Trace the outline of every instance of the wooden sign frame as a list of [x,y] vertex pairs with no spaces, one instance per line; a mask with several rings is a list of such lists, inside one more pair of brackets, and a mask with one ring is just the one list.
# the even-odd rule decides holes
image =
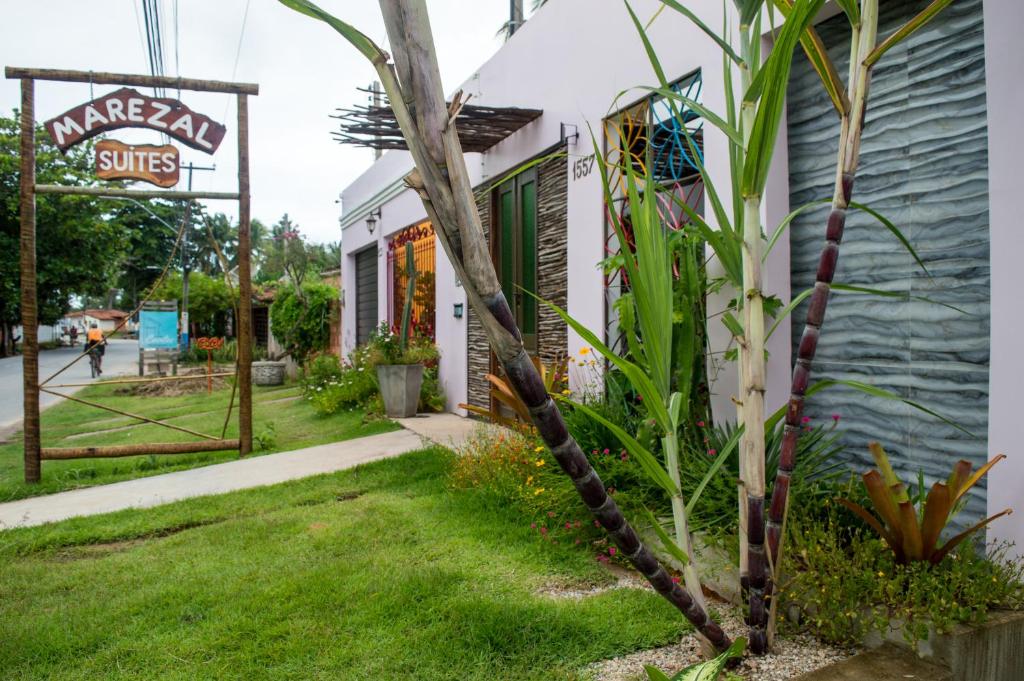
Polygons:
[[[20,140],[20,252],[24,406],[24,462],[26,483],[39,483],[42,459],[117,456],[134,454],[177,453],[237,449],[242,457],[248,455],[252,447],[252,389],[251,376],[252,348],[251,223],[249,174],[248,95],[258,95],[259,86],[255,84],[101,72],[5,67],[5,78],[21,80]],[[38,315],[36,253],[36,195],[46,193],[70,195],[178,199],[231,199],[239,201],[238,268],[239,286],[238,339],[239,440],[212,440],[172,444],[132,445],[127,453],[124,447],[89,447],[80,452],[42,449],[40,436]],[[136,190],[100,187],[76,187],[36,184],[34,89],[36,80],[162,88],[235,94],[237,98],[238,192],[203,192],[160,190]]]

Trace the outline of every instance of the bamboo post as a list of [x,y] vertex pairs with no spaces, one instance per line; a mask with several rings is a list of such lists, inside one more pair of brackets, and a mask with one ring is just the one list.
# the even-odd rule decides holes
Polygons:
[[238,346],[239,422],[240,456],[244,457],[252,451],[252,396],[251,373],[252,351],[251,276],[251,243],[248,128],[248,105],[247,94],[237,94],[238,140],[239,221],[238,240],[239,312],[238,327]]
[[109,458],[142,455],[162,455],[230,450],[237,449],[239,445],[239,441],[235,439],[216,439],[207,441],[172,443],[160,443],[105,446],[92,446],[57,448],[46,448],[42,450],[42,458],[46,460],[61,460],[85,458]]
[[38,483],[41,477],[40,460],[40,432],[37,295],[35,181],[34,81],[30,78],[23,78],[21,82],[20,191],[20,247],[23,384],[24,473],[26,483]]

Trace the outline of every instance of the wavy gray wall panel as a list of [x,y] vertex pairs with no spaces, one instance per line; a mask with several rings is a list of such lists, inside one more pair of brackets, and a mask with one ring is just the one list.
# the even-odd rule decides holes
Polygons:
[[[980,437],[973,440],[956,429],[900,403],[869,397],[852,389],[833,388],[811,397],[805,413],[817,422],[839,413],[850,464],[859,471],[872,464],[865,445],[873,439],[884,443],[901,475],[914,478],[921,469],[929,481],[946,476],[956,458],[967,458],[977,465],[986,460],[989,352],[989,254],[986,108],[981,0],[957,0],[933,23],[887,54],[875,69],[854,199],[890,217],[913,244],[933,276],[927,277],[891,234],[863,213],[850,213],[836,281],[926,298],[962,309],[965,313],[919,300],[905,301],[833,292],[814,367],[816,378],[853,379],[886,388],[950,417]],[[838,121],[803,53],[797,55],[788,94],[791,207],[832,196]],[[813,285],[827,208],[801,215],[791,226],[792,286],[794,293]],[[849,28],[841,15],[818,27],[841,74],[847,72]],[[887,35],[928,3],[893,0],[882,3],[881,35]],[[973,492],[962,522],[985,511],[984,488]],[[792,315],[794,341],[800,339],[806,305]]]

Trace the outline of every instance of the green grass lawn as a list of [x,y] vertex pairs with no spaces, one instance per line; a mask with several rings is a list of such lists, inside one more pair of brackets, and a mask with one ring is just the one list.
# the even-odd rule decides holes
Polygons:
[[546,543],[509,509],[487,508],[473,493],[449,491],[443,478],[452,453],[437,447],[334,474],[259,489],[0,533],[0,676],[6,679],[374,679],[459,680],[578,679],[587,663],[678,640],[687,627],[682,617],[651,590],[617,590],[574,601],[535,594],[542,584],[606,583],[610,578],[587,551]]
[[[237,458],[237,452],[218,452],[109,459],[83,459],[42,462],[42,482],[35,485],[24,485],[22,437],[18,433],[5,445],[0,446],[0,502],[31,496],[201,466]],[[256,455],[289,450],[394,430],[398,425],[383,419],[364,423],[363,412],[346,412],[324,417],[317,416],[295,385],[269,388],[254,387],[254,430]],[[199,439],[194,436],[70,401],[64,401],[44,411],[42,417],[42,445],[57,447],[187,441]],[[231,389],[171,397],[138,396],[117,394],[117,386],[96,385],[74,395],[81,398],[216,436],[221,434]],[[235,409],[225,435],[228,439],[238,437],[236,396]]]

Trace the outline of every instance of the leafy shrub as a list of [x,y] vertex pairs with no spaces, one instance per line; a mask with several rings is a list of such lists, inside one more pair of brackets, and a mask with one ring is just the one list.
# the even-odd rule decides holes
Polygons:
[[[809,418],[805,418],[803,432],[798,440],[796,466],[792,476],[790,490],[792,505],[819,507],[825,499],[833,495],[833,487],[827,483],[843,473],[843,464],[837,460],[844,447],[839,444],[838,417],[833,417],[830,423],[812,424]],[[737,489],[739,470],[738,447],[735,447],[718,474],[710,479],[694,509],[693,525],[697,528],[714,528],[728,534],[734,534],[737,527]],[[688,500],[713,464],[717,453],[723,450],[737,428],[734,424],[707,426],[702,422],[697,422],[700,447],[684,451],[682,456],[681,479],[684,494]],[[765,478],[769,481],[774,480],[778,468],[782,439],[782,427],[766,432]]]
[[[391,330],[386,321],[382,321],[380,325],[376,328],[360,354],[359,360],[374,367],[379,364],[412,364],[421,363],[427,367],[436,366],[440,356],[438,349],[429,337],[417,336],[410,338],[405,349],[402,349],[399,336]],[[356,357],[352,360],[356,364]]]
[[1024,608],[1024,560],[1009,557],[1009,544],[992,545],[986,554],[970,543],[961,544],[943,564],[931,565],[925,562],[898,565],[891,550],[868,529],[855,523],[847,510],[832,502],[824,503],[824,517],[807,519],[801,511],[791,514],[788,532],[790,539],[784,558],[785,580],[781,587],[783,613],[793,604],[802,612],[799,626],[806,626],[818,637],[834,643],[856,643],[873,630],[885,635],[894,617],[904,638],[911,643],[927,639],[930,625],[941,634],[959,623],[982,623],[988,611],[997,608]]
[[[237,340],[232,338],[225,341],[221,348],[212,351],[212,361],[217,364],[235,364],[237,357]],[[194,342],[194,338],[188,349],[181,354],[179,362],[187,364],[207,364],[207,351],[198,348]],[[254,344],[252,354],[253,361],[261,361],[267,359],[266,347]]]
[[[532,432],[525,429],[480,430],[459,451],[449,475],[449,484],[456,490],[470,491],[480,496],[487,506],[502,510],[512,505],[523,515],[539,538],[547,542],[606,546],[607,540],[594,525],[592,517],[580,500],[571,482]],[[602,560],[608,560],[607,550],[602,548]]]
[[295,286],[285,286],[278,289],[270,312],[272,333],[292,358],[300,364],[305,364],[309,356],[326,349],[330,342],[331,305],[338,297],[338,292],[334,287],[320,283],[307,283],[302,286],[301,296]]
[[378,388],[374,372],[364,367],[350,367],[343,368],[337,378],[328,378],[324,384],[316,385],[307,383],[305,388],[307,399],[319,415],[331,415],[341,410],[364,407],[372,397],[378,394]]
[[343,368],[340,358],[330,353],[318,354],[308,361],[302,369],[302,382],[303,390],[308,394],[310,389],[326,385],[332,382],[336,382],[343,376]]
[[260,433],[255,434],[253,438],[253,447],[255,451],[267,451],[277,446],[277,436],[276,427],[272,421],[267,421],[264,428]]

